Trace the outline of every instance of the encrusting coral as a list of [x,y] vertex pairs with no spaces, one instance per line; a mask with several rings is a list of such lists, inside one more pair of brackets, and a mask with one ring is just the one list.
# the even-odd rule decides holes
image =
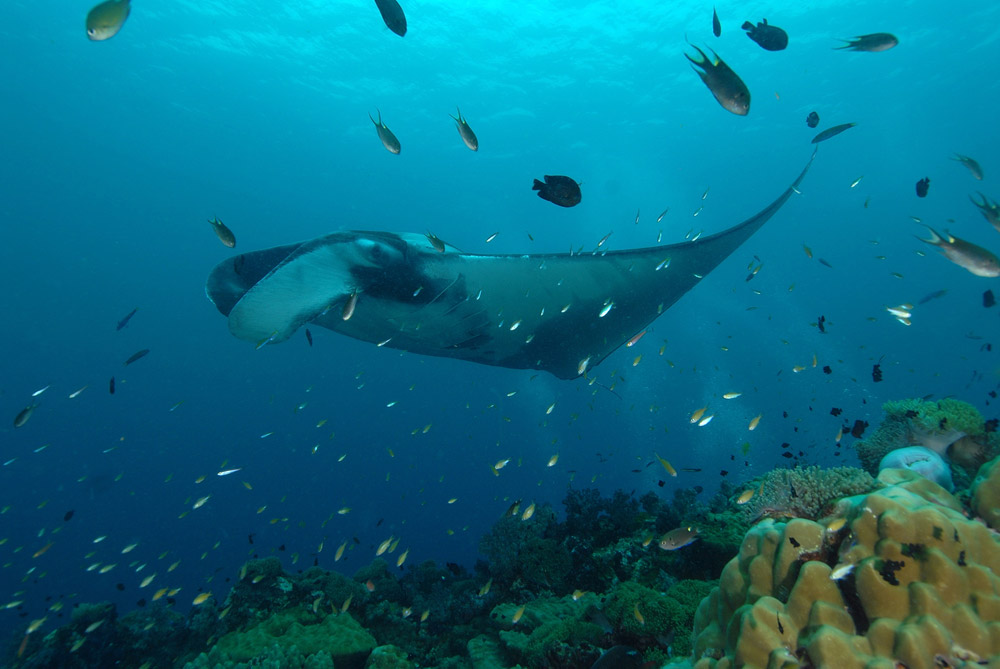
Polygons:
[[1000,456],[983,465],[980,469],[971,488],[971,505],[974,512],[991,528],[1000,531]]
[[1000,662],[1000,539],[982,523],[965,517],[957,500],[943,488],[907,470],[888,469],[878,479],[885,488],[841,500],[821,523],[797,518],[786,523],[765,520],[748,532],[738,555],[726,566],[718,588],[700,605],[695,620],[695,668],[810,666],[852,668],[905,666],[909,669],[955,666],[964,661]]

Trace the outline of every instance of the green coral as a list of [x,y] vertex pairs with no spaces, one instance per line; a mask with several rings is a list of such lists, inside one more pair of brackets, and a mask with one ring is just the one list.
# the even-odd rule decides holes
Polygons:
[[207,653],[202,653],[191,661],[184,664],[184,669],[251,669],[319,669],[334,669],[333,661],[329,653],[323,652],[305,656],[296,646],[282,647],[276,643],[269,647],[261,650],[250,662],[237,662],[230,659],[215,646]]
[[968,435],[974,436],[984,434],[984,418],[975,407],[967,402],[951,398],[946,398],[936,402],[917,399],[906,399],[886,402],[882,408],[887,415],[898,415],[906,417],[917,427],[927,431],[942,431],[946,428],[964,432]]
[[519,597],[540,594],[562,593],[567,591],[566,580],[573,567],[572,557],[564,545],[552,537],[558,525],[556,515],[550,505],[539,505],[530,519],[522,520],[520,516],[506,515],[496,522],[490,532],[480,539],[480,549],[490,560],[490,572],[495,580],[495,585]]
[[686,615],[683,607],[678,601],[635,582],[623,582],[610,592],[603,611],[614,627],[629,638],[668,636],[673,632],[678,633],[684,632]]
[[529,666],[534,667],[549,666],[548,658],[562,651],[562,646],[573,648],[585,645],[596,647],[603,640],[604,632],[598,625],[575,618],[571,619],[547,622],[534,629],[530,634],[512,631],[500,631],[499,637],[509,650]]
[[411,669],[415,666],[409,661],[405,652],[398,648],[392,645],[383,645],[375,648],[370,655],[365,665],[365,669]]
[[[589,658],[599,652],[594,649],[604,640],[604,630],[589,619],[601,601],[594,593],[587,593],[574,600],[572,596],[560,598],[542,598],[528,602],[522,607],[511,604],[501,604],[492,609],[491,618],[500,628],[499,638],[508,654],[531,667],[551,666],[558,658],[557,666],[565,666],[568,660],[573,664],[572,658],[577,658],[582,654]],[[521,614],[516,623],[512,621],[519,610]]]
[[828,505],[842,497],[869,492],[878,487],[874,478],[863,470],[851,467],[843,467],[824,469],[816,466],[789,468],[768,471],[760,480],[763,485],[762,490],[755,481],[752,487],[757,487],[760,492],[756,494],[741,508],[747,520],[762,517],[796,517],[816,519],[822,516]]
[[689,614],[691,618],[702,600],[707,596],[718,583],[696,580],[682,580],[669,588],[666,594],[678,602]]
[[237,662],[250,662],[263,653],[273,654],[272,647],[289,650],[293,647],[305,657],[321,654],[329,654],[339,669],[354,667],[360,669],[376,644],[376,640],[346,613],[320,617],[304,609],[292,608],[275,614],[264,621],[244,631],[231,632],[218,641],[216,648],[226,660]]
[[499,642],[484,634],[470,639],[467,643],[467,651],[474,669],[505,669],[511,666],[502,649]]

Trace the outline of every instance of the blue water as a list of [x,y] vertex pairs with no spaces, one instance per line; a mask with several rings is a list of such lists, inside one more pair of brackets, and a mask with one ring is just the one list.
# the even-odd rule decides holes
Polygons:
[[[402,39],[387,30],[372,2],[137,1],[119,36],[89,43],[82,27],[89,3],[6,0],[0,10],[2,286],[0,398],[0,603],[23,599],[21,610],[0,610],[0,627],[44,616],[48,597],[115,601],[124,612],[160,587],[181,587],[185,606],[200,588],[220,595],[248,556],[278,555],[289,571],[317,563],[349,573],[373,559],[376,545],[394,535],[410,561],[475,562],[479,538],[515,499],[559,505],[569,486],[672,493],[679,487],[717,488],[723,469],[734,484],[790,461],[780,456],[786,441],[804,464],[854,463],[849,436],[838,449],[833,439],[844,422],[879,422],[882,401],[913,396],[959,396],[993,418],[1000,371],[997,308],[983,309],[982,293],[1000,282],[973,276],[913,237],[926,232],[910,216],[1000,252],[1000,238],[966,199],[977,190],[1000,198],[996,111],[1000,97],[1000,7],[985,2],[943,13],[939,3],[717,3],[724,35],[712,37],[710,4],[405,1],[410,32]],[[809,158],[815,132],[845,121],[859,125],[823,145],[800,192],[753,238],[661,318],[635,348],[618,351],[593,371],[602,385],[382,349],[315,328],[313,349],[301,337],[259,350],[233,336],[203,291],[207,272],[230,254],[205,221],[217,215],[237,233],[237,252],[290,243],[341,229],[432,232],[467,252],[528,253],[591,248],[608,232],[614,249],[680,242],[690,233],[719,231],[758,211],[786,188]],[[684,60],[685,39],[717,50],[753,91],[749,117],[736,117],[720,107]],[[543,174],[568,174],[583,183],[583,203],[565,210],[536,198],[529,186]],[[786,52],[765,53],[737,27],[765,16],[792,36]],[[898,34],[900,46],[883,54],[834,51],[838,39],[880,30]],[[384,151],[368,118],[378,110],[403,144],[398,157]],[[948,294],[915,308],[908,328],[884,310],[943,288]],[[480,151],[468,151],[448,117],[458,105],[480,138]],[[978,158],[987,177],[980,183],[950,157],[955,151]],[[695,471],[667,478],[652,453]],[[13,416],[34,401],[39,405],[25,427],[13,429]],[[687,418],[706,404],[714,421],[698,428]],[[930,196],[917,200],[913,183],[930,176]],[[122,361],[143,347],[152,353],[127,368]],[[138,306],[130,326],[117,333],[116,322]],[[351,550],[335,565],[333,551],[346,540]],[[804,124],[812,109],[823,119],[815,131]],[[885,380],[874,383],[871,366],[880,362]],[[755,254],[764,267],[746,282]],[[117,564],[105,575],[86,567]],[[495,477],[490,464],[511,459]]]

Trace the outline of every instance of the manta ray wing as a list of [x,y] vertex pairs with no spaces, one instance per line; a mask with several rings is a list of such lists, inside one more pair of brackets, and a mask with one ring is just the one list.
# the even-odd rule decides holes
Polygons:
[[[307,242],[248,253],[220,263],[210,275],[206,291],[221,313],[229,317],[230,330],[236,337],[257,342],[275,343],[287,339],[303,324],[312,323],[365,341],[422,354],[456,358],[494,366],[545,370],[562,379],[574,378],[601,361],[652,322],[758,230],[787,201],[807,172],[812,158],[792,185],[764,209],[733,228],[690,242],[639,249],[588,254],[480,255],[462,253],[449,245],[440,253],[422,235],[375,232],[338,232]],[[342,306],[356,294],[356,304],[349,315]]]

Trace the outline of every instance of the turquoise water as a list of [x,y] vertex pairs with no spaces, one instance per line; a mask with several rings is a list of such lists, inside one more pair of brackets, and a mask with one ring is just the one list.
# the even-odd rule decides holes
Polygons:
[[[779,465],[852,463],[849,436],[838,449],[833,440],[844,423],[879,421],[882,401],[909,396],[956,396],[996,416],[998,308],[983,309],[982,293],[1000,284],[965,272],[913,237],[926,233],[913,217],[998,252],[1000,238],[967,200],[976,190],[997,198],[998,10],[983,2],[945,16],[937,3],[719,3],[722,38],[711,35],[711,6],[692,3],[406,2],[409,30],[403,39],[386,29],[373,3],[136,2],[120,34],[105,42],[88,42],[83,28],[88,3],[7,1],[1,10],[4,138],[0,174],[5,241],[0,250],[4,290],[0,403],[9,416],[0,440],[0,602],[25,602],[0,614],[7,627],[45,615],[46,596],[115,601],[125,610],[151,595],[138,584],[154,571],[157,586],[215,589],[251,555],[279,555],[289,571],[314,563],[352,573],[391,535],[417,561],[473,563],[479,538],[516,498],[558,505],[569,486],[646,491],[719,485],[721,469],[735,483]],[[203,292],[209,270],[232,253],[216,240],[205,220],[217,216],[236,232],[238,252],[290,243],[345,229],[428,232],[470,253],[549,253],[592,247],[609,232],[611,249],[642,247],[724,229],[754,213],[781,193],[807,163],[816,131],[847,121],[859,125],[823,145],[800,191],[769,224],[658,321],[635,348],[619,351],[592,371],[600,384],[395,352],[315,329],[315,347],[301,337],[259,350],[234,338]],[[744,119],[723,111],[685,61],[686,41],[716,50],[752,90],[751,112]],[[529,188],[542,174],[566,174],[582,182],[583,202],[570,210],[541,201]],[[737,27],[766,17],[791,35],[787,51],[765,53]],[[834,51],[839,39],[882,30],[898,35],[900,46],[881,54]],[[399,156],[384,151],[368,118],[378,111],[403,145]],[[468,151],[448,116],[459,107],[479,137],[479,152]],[[654,451],[690,471],[670,480],[653,461]],[[973,155],[986,172],[980,183],[950,155]],[[916,304],[909,328],[884,310],[902,303]],[[35,401],[39,405],[23,428],[13,428],[14,415]],[[688,421],[704,405],[715,418],[702,428]],[[929,197],[917,199],[913,184],[931,178]],[[335,565],[332,551],[345,540],[353,548]],[[145,347],[151,354],[126,368],[122,361]],[[115,324],[137,306],[132,322],[119,333]],[[804,120],[813,109],[822,117],[815,131]],[[799,457],[781,458],[783,442]],[[489,467],[509,458],[496,477]]]

